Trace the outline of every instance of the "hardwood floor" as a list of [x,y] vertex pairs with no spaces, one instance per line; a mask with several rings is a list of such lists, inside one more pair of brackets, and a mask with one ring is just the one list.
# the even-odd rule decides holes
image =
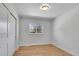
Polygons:
[[20,49],[16,51],[15,56],[72,56],[70,54],[54,46],[54,45],[49,44],[47,45],[41,45],[27,46],[22,46],[19,48]]

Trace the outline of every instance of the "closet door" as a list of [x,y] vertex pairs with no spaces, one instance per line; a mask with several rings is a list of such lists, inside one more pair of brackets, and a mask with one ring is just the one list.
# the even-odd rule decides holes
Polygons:
[[4,56],[7,55],[7,15],[6,11],[2,8],[0,6],[0,56]]
[[12,15],[9,14],[8,17],[8,55],[13,55],[15,51],[15,20],[12,16]]

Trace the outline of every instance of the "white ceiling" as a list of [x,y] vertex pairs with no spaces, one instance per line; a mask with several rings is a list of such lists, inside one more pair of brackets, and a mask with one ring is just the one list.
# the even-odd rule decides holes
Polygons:
[[18,15],[23,16],[37,17],[48,18],[53,18],[61,15],[75,8],[79,7],[79,4],[75,3],[76,4],[72,3],[62,3],[64,4],[60,3],[51,3],[50,5],[51,7],[48,11],[44,12],[40,10],[41,3],[16,3],[18,4],[14,4],[15,9],[18,14]]

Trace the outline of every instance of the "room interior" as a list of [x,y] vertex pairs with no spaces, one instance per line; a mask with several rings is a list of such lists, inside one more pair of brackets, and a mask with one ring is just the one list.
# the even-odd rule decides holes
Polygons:
[[78,27],[79,23],[79,3],[0,3],[0,56],[78,56],[79,54],[79,25]]

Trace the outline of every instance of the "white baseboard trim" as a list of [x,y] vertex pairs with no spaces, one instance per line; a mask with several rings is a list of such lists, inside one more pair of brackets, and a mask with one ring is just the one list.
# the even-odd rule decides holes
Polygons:
[[41,43],[39,44],[26,44],[28,45],[24,44],[19,46],[19,47],[22,46],[27,46],[38,45],[45,45],[50,44],[55,46],[65,51],[74,56],[78,56],[79,55],[71,51],[69,51],[66,49],[60,46],[55,43]]
[[14,56],[16,52],[19,48],[19,45],[15,50],[13,54],[10,56]]
[[51,43],[41,43],[39,44],[24,44],[19,46],[27,46],[38,45],[46,45]]
[[67,51],[69,50],[63,48],[55,43],[53,43],[51,44],[67,52],[73,56],[79,56],[77,54],[71,51]]

